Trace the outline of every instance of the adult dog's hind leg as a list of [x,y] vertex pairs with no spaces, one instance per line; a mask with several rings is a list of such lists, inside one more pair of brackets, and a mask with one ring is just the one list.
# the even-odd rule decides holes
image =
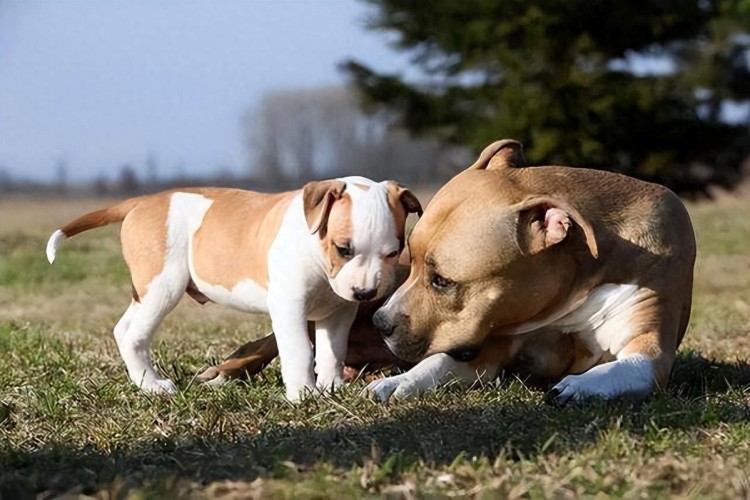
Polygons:
[[269,363],[278,356],[278,349],[275,336],[273,333],[263,338],[246,343],[237,349],[231,354],[218,366],[211,366],[198,375],[198,379],[210,385],[220,385],[231,379],[242,379],[258,373]]

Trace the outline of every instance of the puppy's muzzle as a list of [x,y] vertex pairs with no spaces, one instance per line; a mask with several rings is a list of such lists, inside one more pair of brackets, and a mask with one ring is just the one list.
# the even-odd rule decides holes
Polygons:
[[355,300],[362,302],[371,300],[376,297],[377,292],[377,288],[368,289],[356,287],[353,287],[352,292],[353,290],[353,296]]

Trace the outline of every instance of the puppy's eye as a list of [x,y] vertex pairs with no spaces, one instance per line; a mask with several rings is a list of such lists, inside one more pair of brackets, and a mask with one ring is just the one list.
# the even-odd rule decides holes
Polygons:
[[353,257],[354,253],[350,243],[347,242],[345,245],[341,246],[334,244],[335,247],[340,257],[346,259],[350,259]]
[[398,250],[395,250],[386,255],[386,258],[390,259],[398,256],[399,252]]
[[433,273],[430,281],[432,286],[437,290],[443,291],[455,285],[455,282],[449,279],[442,276],[436,272]]

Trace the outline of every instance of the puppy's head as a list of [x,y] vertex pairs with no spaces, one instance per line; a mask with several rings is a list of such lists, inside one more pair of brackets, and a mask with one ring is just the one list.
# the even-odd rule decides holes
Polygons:
[[576,261],[582,254],[597,256],[592,227],[577,211],[562,200],[544,196],[527,196],[505,174],[473,168],[454,178],[436,194],[410,235],[411,269],[409,277],[374,316],[374,322],[397,357],[413,362],[438,352],[448,353],[460,361],[471,361],[477,354],[486,337],[491,333],[512,332],[548,317],[567,295],[575,275]]
[[404,242],[405,226],[408,213],[422,213],[419,202],[412,192],[391,181],[377,183],[365,178],[352,177],[348,178],[308,183],[303,190],[303,202],[305,215],[311,233],[318,236],[330,285],[339,296],[347,300],[361,302],[379,299],[391,291],[394,285],[395,271]]

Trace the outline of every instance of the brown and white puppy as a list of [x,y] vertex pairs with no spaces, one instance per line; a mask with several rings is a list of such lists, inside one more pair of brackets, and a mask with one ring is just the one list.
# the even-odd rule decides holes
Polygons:
[[[360,302],[377,299],[392,291],[395,268],[403,245],[405,220],[409,213],[422,211],[414,194],[391,181],[377,183],[360,176],[308,183],[302,190],[275,194],[265,194],[235,189],[207,188],[175,190],[125,200],[117,205],[82,216],[54,233],[47,244],[47,258],[53,263],[58,245],[67,238],[89,229],[123,221],[121,236],[123,254],[131,273],[133,292],[131,304],[114,329],[115,339],[132,381],[146,391],[173,393],[176,385],[158,374],[151,362],[149,348],[151,337],[165,315],[172,310],[185,292],[200,302],[211,301],[245,311],[269,312],[277,339],[287,398],[297,401],[306,391],[325,390],[342,382],[342,372],[349,332]],[[314,356],[307,329],[308,320],[314,322],[316,347]]]
[[469,381],[494,378],[505,365],[516,362],[566,376],[554,387],[558,402],[595,395],[610,398],[620,396],[644,397],[656,386],[666,384],[678,348],[687,326],[691,307],[695,241],[689,215],[678,197],[666,188],[613,173],[566,167],[518,167],[522,160],[521,144],[507,139],[488,146],[474,165],[451,180],[434,196],[410,237],[411,274],[373,318],[391,350],[400,358],[419,364],[406,373],[374,382],[368,388],[381,399],[410,396],[455,377]]

